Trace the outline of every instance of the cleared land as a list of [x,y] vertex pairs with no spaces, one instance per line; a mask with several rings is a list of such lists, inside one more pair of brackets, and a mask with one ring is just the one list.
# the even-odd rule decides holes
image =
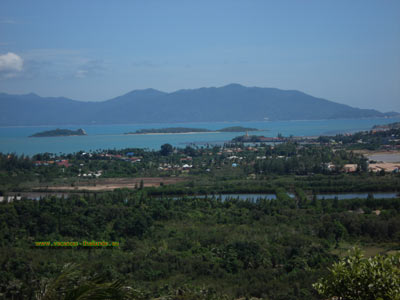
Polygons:
[[368,159],[380,162],[381,161],[387,163],[393,163],[400,162],[400,153],[381,153],[377,154],[373,154],[368,156]]
[[353,150],[354,153],[358,153],[363,155],[367,157],[370,161],[371,160],[379,162],[391,163],[400,162],[400,151],[392,151],[394,150],[389,151],[385,151],[379,150],[380,151],[360,150]]
[[162,185],[167,185],[174,184],[185,181],[185,178],[171,177],[140,177],[136,178],[103,178],[76,182],[72,185],[38,187],[37,190],[62,191],[82,191],[111,191],[115,189],[124,188],[138,188],[143,180],[143,187],[153,187]]

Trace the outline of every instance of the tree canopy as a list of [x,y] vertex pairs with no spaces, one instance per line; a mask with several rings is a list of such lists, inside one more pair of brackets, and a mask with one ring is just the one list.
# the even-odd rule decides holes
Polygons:
[[322,296],[331,298],[336,297],[346,300],[370,299],[395,300],[400,299],[400,254],[383,256],[379,255],[369,258],[365,258],[359,249],[355,249],[348,257],[342,259],[338,262],[333,264],[328,275],[312,285]]
[[173,151],[173,146],[170,144],[163,144],[160,151],[161,155],[166,156],[172,153]]

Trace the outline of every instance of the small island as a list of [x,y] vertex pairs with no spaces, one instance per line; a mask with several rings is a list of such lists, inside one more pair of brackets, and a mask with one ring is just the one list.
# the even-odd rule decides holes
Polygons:
[[168,128],[148,129],[143,129],[137,130],[134,132],[129,132],[124,134],[167,134],[186,133],[194,133],[207,132],[211,132],[211,130],[200,128],[196,128],[176,127],[172,127]]
[[255,131],[259,131],[259,129],[253,128],[249,128],[238,126],[234,126],[232,127],[228,127],[217,130],[211,130],[202,128],[198,128],[176,127],[165,128],[153,129],[144,129],[136,130],[135,132],[131,132],[125,133],[130,135],[134,134],[176,134],[199,133],[205,133],[228,132],[242,132]]
[[245,132],[260,131],[259,129],[255,128],[248,128],[240,126],[234,126],[230,127],[226,127],[216,131],[221,132]]
[[52,130],[40,132],[32,135],[29,137],[50,137],[69,136],[80,136],[87,135],[87,134],[84,129],[71,130],[65,129],[61,129],[57,128],[56,130]]

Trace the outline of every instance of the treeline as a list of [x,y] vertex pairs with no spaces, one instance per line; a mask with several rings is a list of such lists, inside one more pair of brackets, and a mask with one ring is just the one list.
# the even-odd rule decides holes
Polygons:
[[332,142],[339,143],[345,146],[349,149],[359,149],[376,150],[381,148],[385,145],[392,146],[399,145],[400,132],[400,128],[391,127],[387,127],[391,129],[386,130],[376,131],[365,131],[359,132],[349,135],[339,134],[335,136],[322,136],[317,139],[317,141],[324,144],[328,144]]
[[[333,250],[342,242],[383,243],[399,244],[400,240],[400,199],[389,199],[321,200],[305,197],[301,190],[297,188],[295,198],[287,197],[286,190],[282,187],[276,189],[277,200],[242,201],[235,199],[221,201],[218,197],[196,198],[147,197],[147,188],[140,191],[118,190],[113,193],[78,195],[65,199],[53,197],[38,201],[24,200],[0,204],[0,293],[7,299],[33,299],[35,292],[48,280],[57,276],[66,263],[76,263],[90,275],[98,274],[110,281],[120,279],[141,292],[144,300],[169,295],[174,292],[183,294],[202,289],[206,292],[195,299],[206,299],[206,294],[221,298],[257,297],[267,299],[318,299],[311,285],[326,272],[326,267],[336,260]],[[34,241],[80,241],[115,241],[120,243],[120,248],[62,247],[34,247]]]
[[261,193],[274,194],[277,188],[282,187],[289,191],[294,193],[300,188],[310,198],[313,194],[328,193],[377,192],[400,192],[400,176],[395,174],[388,174],[384,176],[377,174],[372,175],[368,174],[340,174],[327,176],[327,175],[316,174],[307,176],[274,176],[268,175],[255,179],[238,179],[222,175],[215,177],[204,177],[191,180],[175,185],[147,188],[146,190],[149,195],[159,196],[162,195],[207,195],[209,196],[223,194],[254,194]]
[[[249,147],[240,144],[201,148],[190,147],[176,148],[168,144],[162,145],[159,151],[131,148],[118,150],[114,149],[89,152],[80,151],[72,154],[61,154],[41,153],[31,157],[12,154],[0,154],[0,193],[25,191],[37,186],[44,187],[57,183],[72,185],[78,180],[95,181],[93,174],[98,173],[103,178],[134,177],[188,177],[187,184],[172,188],[177,194],[243,193],[274,192],[276,184],[283,183],[292,190],[298,187],[310,192],[396,191],[400,185],[400,175],[382,172],[375,174],[368,172],[368,163],[366,157],[353,152],[322,145],[304,145],[293,141],[273,146],[269,145]],[[347,164],[358,165],[353,175],[344,174],[343,167]],[[157,194],[172,194],[170,189],[153,191]],[[186,163],[187,169],[182,168]]]
[[254,165],[254,172],[259,173],[290,174],[305,175],[313,173],[314,174],[328,174],[341,172],[344,165],[347,164],[358,164],[358,172],[367,172],[368,168],[367,159],[359,154],[342,150],[336,151],[328,147],[313,145],[304,146],[289,142],[271,147],[273,146],[266,146],[266,155],[269,159],[256,161]]

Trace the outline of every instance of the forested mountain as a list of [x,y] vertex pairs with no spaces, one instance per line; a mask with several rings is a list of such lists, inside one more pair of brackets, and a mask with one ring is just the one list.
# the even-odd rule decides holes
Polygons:
[[370,109],[360,109],[311,96],[299,91],[270,88],[247,87],[236,84],[232,84],[217,88],[213,87],[188,90],[180,90],[170,93],[166,93],[152,89],[137,90],[103,102],[84,102],[63,98],[44,98],[34,94],[18,95],[0,94],[0,126],[15,125],[51,125],[74,124],[109,124],[163,122],[198,122],[231,121],[291,120],[299,120],[351,118],[364,118],[392,116],[396,113],[383,113]]

